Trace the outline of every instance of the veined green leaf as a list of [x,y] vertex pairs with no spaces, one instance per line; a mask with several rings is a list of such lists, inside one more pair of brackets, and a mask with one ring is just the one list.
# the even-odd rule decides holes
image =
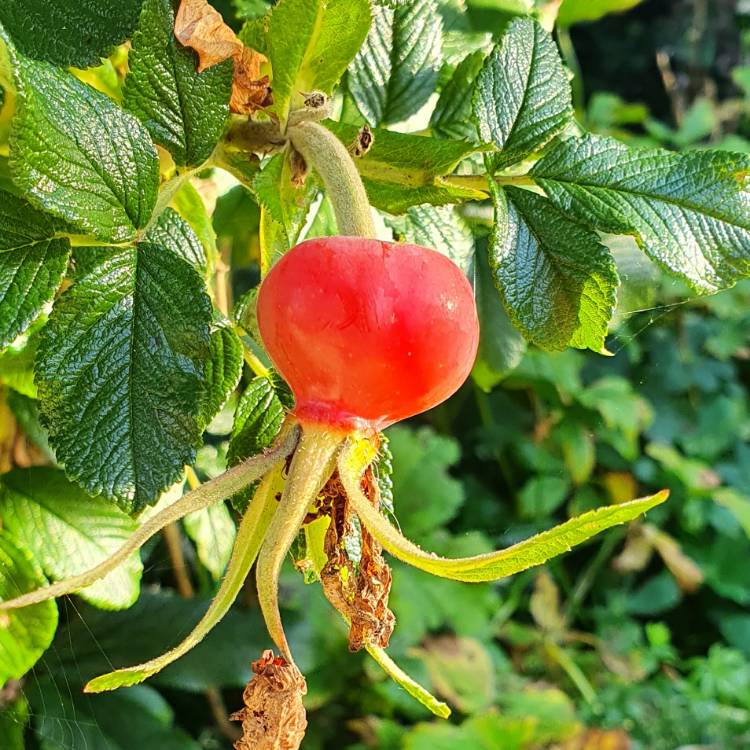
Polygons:
[[10,344],[35,321],[45,304],[51,301],[64,276],[70,252],[69,243],[64,239],[54,238],[57,226],[51,218],[34,208],[24,200],[4,191],[0,191],[0,350]]
[[188,223],[203,247],[203,254],[206,259],[207,272],[213,269],[218,255],[216,232],[213,227],[212,218],[209,214],[206,205],[197,189],[191,182],[187,181],[182,185],[173,198],[172,204],[181,217]]
[[[0,517],[5,528],[25,547],[30,550],[51,580],[61,580],[92,568],[118,549],[137,527],[138,523],[118,509],[100,499],[90,497],[76,486],[69,483],[61,471],[46,466],[17,470],[4,474],[0,486]],[[106,609],[121,609],[130,606],[138,597],[142,564],[137,551],[124,563],[103,579],[78,593],[95,606]]]
[[[392,214],[400,214],[412,206],[426,203],[441,205],[469,200],[480,200],[488,197],[484,191],[451,184],[448,178],[460,161],[469,155],[478,151],[477,146],[461,141],[452,141],[399,133],[377,128],[373,133],[373,145],[364,156],[356,158],[355,162],[364,182],[371,204],[377,208]],[[358,127],[332,121],[326,121],[325,125],[348,147],[357,140]]]
[[496,223],[490,246],[490,263],[494,280],[511,319],[529,340],[546,349],[563,349],[568,346],[603,351],[608,324],[614,311],[618,278],[615,265],[607,249],[592,230],[572,221],[545,198],[529,191],[511,187],[495,195]]
[[19,57],[14,70],[18,89],[18,109],[13,120],[10,141],[11,167],[15,183],[32,203],[104,241],[119,242],[130,239],[148,222],[155,203],[159,179],[157,154],[147,132],[135,118],[119,109],[111,99],[83,83],[66,71],[54,67],[48,63]]
[[360,48],[370,27],[371,13],[369,0],[281,0],[265,18],[249,24],[240,36],[244,42],[257,48],[254,38],[260,24],[265,27],[266,37],[263,52],[269,57],[272,69],[273,109],[284,122],[291,108],[302,106],[305,93],[317,90],[330,94],[352,59]]
[[532,169],[532,175],[549,197],[565,214],[606,232],[633,235],[646,254],[669,272],[682,278],[699,292],[711,293],[731,285],[750,272],[750,157],[729,152],[689,151],[679,154],[661,150],[633,150],[610,138],[587,136],[558,142]]
[[140,683],[157,673],[198,644],[229,610],[237,596],[258,554],[266,532],[272,520],[277,507],[276,496],[282,466],[278,465],[275,469],[266,474],[241,522],[229,567],[216,595],[205,614],[192,632],[177,646],[163,655],[133,667],[117,670],[91,680],[84,688],[85,692],[94,693],[103,692]]
[[86,67],[99,64],[99,58],[106,55],[112,47],[128,39],[136,26],[142,0],[4,0],[0,6],[0,21],[5,27],[20,52],[30,57],[46,60],[61,66]]
[[198,558],[214,579],[218,581],[221,577],[230,559],[236,536],[236,528],[226,504],[220,501],[187,516],[183,520],[186,532],[195,544]]
[[348,89],[361,113],[371,126],[401,122],[419,110],[427,101],[435,89],[441,60],[442,23],[435,0],[415,0],[395,9],[380,7],[375,9],[372,26],[362,47],[350,65],[347,83]]
[[206,161],[220,138],[229,115],[229,105],[234,67],[232,60],[226,60],[200,73],[197,72],[197,59],[194,53],[177,42],[174,33],[175,17],[172,0],[145,0],[129,56],[129,72],[125,80],[123,106],[142,121],[156,143],[168,149],[178,166],[197,166]]
[[202,275],[206,274],[207,262],[203,246],[190,225],[174,210],[174,209],[167,207],[159,216],[156,222],[149,230],[145,238],[147,242],[163,246],[176,255],[186,261]]
[[529,18],[519,18],[512,23],[485,63],[476,80],[473,107],[480,137],[483,141],[494,143],[500,151],[492,160],[494,169],[502,169],[522,161],[545,145],[571,121],[573,114],[570,84],[555,44],[550,35],[535,21]]
[[[21,610],[2,613],[2,626],[0,630],[0,682],[4,684],[10,679],[19,679],[36,663],[52,641],[58,620],[57,606],[49,600]],[[0,535],[0,600],[8,600],[44,584],[45,580],[41,570],[28,552],[20,548],[6,532]]]
[[393,229],[396,239],[432,248],[445,255],[455,262],[464,273],[468,273],[474,254],[474,239],[470,227],[452,206],[438,206],[423,205],[410,208],[403,216],[386,218],[386,223]]
[[338,461],[339,475],[354,509],[362,523],[387,551],[406,563],[436,576],[469,582],[497,580],[541,564],[569,550],[600,532],[613,526],[633,520],[667,499],[669,493],[665,490],[651,496],[616,505],[603,507],[581,515],[538,535],[500,551],[465,558],[447,559],[426,552],[402,535],[371,503],[361,490],[362,473],[373,458],[372,447],[368,441],[352,439],[341,453]]
[[223,406],[239,382],[242,373],[243,359],[242,344],[229,323],[222,323],[213,325],[211,333],[210,356],[206,363],[206,374],[207,388],[205,393],[200,415],[200,421],[203,426],[207,426]]
[[201,431],[199,415],[206,383],[204,363],[209,354],[211,307],[200,277],[188,263],[160,245],[144,243],[114,251],[61,297],[42,333],[36,369],[41,408],[50,432],[50,440],[68,475],[91,493],[117,500],[128,512],[136,512],[157,499],[161,491],[179,479],[184,465],[193,462]]
[[451,78],[444,86],[431,117],[430,125],[433,132],[443,137],[478,141],[478,131],[472,120],[472,103],[475,82],[484,65],[485,53],[480,49],[466,56],[456,68]]

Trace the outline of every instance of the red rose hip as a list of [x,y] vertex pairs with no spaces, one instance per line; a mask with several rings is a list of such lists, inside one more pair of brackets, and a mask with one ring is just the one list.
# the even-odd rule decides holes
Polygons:
[[303,422],[323,423],[345,430],[370,427],[377,430],[435,406],[453,394],[466,379],[472,367],[478,346],[479,330],[472,288],[458,267],[446,257],[425,247],[352,237],[331,237],[307,240],[289,251],[272,269],[261,284],[258,300],[258,321],[262,339],[275,366],[290,385],[296,399],[295,416]]

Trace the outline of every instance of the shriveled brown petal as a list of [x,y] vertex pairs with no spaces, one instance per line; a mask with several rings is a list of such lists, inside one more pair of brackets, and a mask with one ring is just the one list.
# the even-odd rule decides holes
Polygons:
[[231,716],[232,720],[242,721],[242,737],[234,743],[235,750],[298,750],[304,737],[307,721],[302,699],[307,691],[305,679],[299,671],[282,657],[275,657],[272,651],[266,650],[260,659],[251,665],[255,675],[246,686],[243,695],[245,707]]
[[240,50],[235,56],[235,68],[232,91],[230,102],[230,110],[237,114],[251,114],[261,108],[269,106],[272,102],[271,90],[269,86],[269,77],[260,75],[261,65],[267,61],[266,56],[242,45]]
[[195,50],[199,58],[199,72],[239,54],[243,46],[232,29],[224,21],[220,13],[213,8],[206,0],[182,0],[176,16],[174,33],[180,43]]

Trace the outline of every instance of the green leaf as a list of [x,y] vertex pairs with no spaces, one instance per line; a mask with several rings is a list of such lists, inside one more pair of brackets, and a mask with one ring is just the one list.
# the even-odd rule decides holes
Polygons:
[[393,230],[395,239],[434,249],[450,258],[464,273],[468,273],[472,263],[474,254],[474,237],[468,224],[456,211],[453,206],[437,206],[423,205],[409,208],[402,217],[388,217],[384,220]]
[[518,497],[520,517],[524,519],[536,519],[543,520],[553,514],[565,500],[570,485],[565,477],[539,475],[531,478],[522,488]]
[[380,543],[385,549],[403,562],[437,576],[467,582],[475,582],[497,580],[541,564],[569,550],[600,532],[619,524],[633,520],[667,499],[669,493],[665,490],[651,496],[616,505],[602,507],[574,518],[562,524],[503,550],[471,557],[448,559],[426,552],[401,534],[367,499],[360,486],[362,473],[371,460],[371,445],[365,440],[357,442],[351,440],[341,453],[338,462],[339,474],[354,509],[363,525]]
[[218,255],[216,233],[213,226],[212,219],[200,194],[193,184],[189,181],[184,183],[174,196],[172,204],[183,219],[188,223],[203,247],[203,254],[206,259],[206,265],[212,269]]
[[735,517],[750,539],[750,498],[731,488],[720,488],[713,492],[713,500],[719,504],[727,508]]
[[[24,546],[31,551],[50,580],[61,580],[90,569],[116,551],[137,527],[137,522],[101,499],[92,498],[66,480],[61,471],[46,466],[16,470],[3,475],[0,487],[0,517],[5,528]],[[138,597],[142,566],[139,555],[135,553],[124,563],[103,579],[79,593],[82,597],[96,606],[107,609],[121,609],[131,606]]]
[[640,4],[644,0],[564,0],[558,14],[557,21],[558,25],[565,27],[581,22],[596,21],[608,14],[626,11]]
[[157,221],[150,229],[145,238],[147,242],[164,247],[193,266],[202,275],[206,274],[207,263],[203,246],[190,225],[173,208],[166,208],[159,216]]
[[[365,0],[281,0],[263,21],[266,29],[266,44],[263,52],[269,57],[273,73],[273,109],[282,121],[286,120],[290,109],[302,106],[305,93],[317,90],[330,94],[364,41],[370,26],[371,15],[369,2]],[[256,24],[249,24],[240,36],[248,46],[254,46],[254,39],[249,36],[257,32]]]
[[36,733],[44,750],[118,750],[137,746],[141,750],[200,750],[201,745],[180,728],[174,726],[174,716],[170,704],[155,690],[145,685],[111,695],[94,697],[81,695],[79,690],[71,690],[66,681],[64,686],[47,678],[35,681],[29,688],[29,696],[34,712]]
[[495,211],[496,223],[490,247],[490,262],[495,283],[503,299],[510,318],[528,340],[546,349],[561,350],[568,346],[603,351],[609,321],[614,311],[618,278],[615,265],[606,247],[602,245],[594,232],[572,221],[545,198],[529,191],[509,187],[495,195]]
[[464,58],[456,68],[452,76],[443,88],[430,120],[431,130],[442,137],[478,141],[478,135],[476,127],[472,121],[472,102],[475,82],[484,65],[485,55],[482,50],[477,50]]
[[229,115],[229,106],[234,68],[232,60],[226,60],[198,74],[196,54],[178,43],[174,34],[175,17],[172,0],[145,0],[138,28],[134,35],[128,61],[130,68],[123,87],[123,107],[142,121],[155,142],[168,150],[178,166],[198,166],[207,160],[220,138]]
[[199,414],[205,387],[204,362],[209,356],[211,307],[198,274],[183,260],[162,246],[146,243],[114,251],[59,299],[42,334],[36,372],[41,406],[50,434],[50,441],[69,476],[91,493],[114,499],[126,510],[133,513],[154,502],[162,491],[181,476],[184,464],[192,464],[201,433]]
[[206,373],[207,389],[205,393],[200,415],[200,421],[202,425],[207,426],[224,405],[231,394],[237,386],[242,375],[243,359],[242,343],[229,324],[225,323],[214,326],[211,332],[210,356],[206,363]]
[[0,715],[0,746],[6,750],[25,750],[25,743],[24,736],[29,717],[29,707],[25,697],[20,696],[9,705],[4,705]]
[[[0,683],[4,685],[10,679],[19,679],[37,662],[52,641],[58,621],[57,607],[53,601],[47,601],[19,610],[2,612],[0,632]],[[0,536],[0,599],[7,600],[45,584],[45,580],[41,570],[28,552],[20,548],[4,531]]]
[[482,390],[489,391],[520,363],[526,348],[526,341],[511,322],[495,287],[486,249],[482,248],[476,252],[476,265],[475,295],[480,324],[480,339],[477,357],[472,370],[472,377]]
[[502,169],[522,161],[545,145],[572,120],[573,113],[570,84],[555,44],[549,34],[536,22],[528,18],[519,18],[513,22],[487,60],[476,80],[473,107],[481,140],[495,144],[500,152],[491,159],[494,169]]
[[225,503],[219,502],[186,516],[183,521],[187,533],[195,544],[198,558],[214,579],[218,582],[224,572],[231,556],[236,536],[236,530],[233,520]]
[[659,150],[633,150],[612,139],[589,135],[559,142],[532,168],[532,175],[555,204],[568,215],[605,232],[633,235],[643,250],[667,271],[682,278],[699,292],[710,293],[731,285],[750,271],[750,157],[727,152],[689,151],[680,154]]
[[34,322],[46,304],[51,301],[64,276],[70,252],[68,240],[54,238],[57,227],[52,219],[34,208],[24,200],[4,191],[0,191],[0,350],[9,345]]
[[12,172],[15,183],[32,203],[104,241],[119,242],[131,239],[148,221],[155,203],[159,180],[159,166],[156,152],[147,132],[134,117],[123,112],[105,95],[89,87],[70,74],[47,63],[20,58],[15,71],[19,93],[19,107],[13,121],[10,143]]
[[436,87],[441,58],[442,25],[435,0],[414,0],[406,5],[393,9],[380,7],[374,10],[372,26],[361,49],[351,64],[347,81],[348,89],[360,112],[371,126],[401,122],[413,115],[426,103]]
[[27,56],[46,60],[61,66],[87,67],[100,64],[99,58],[105,56],[112,47],[128,39],[136,26],[142,0],[18,0],[4,0],[0,6],[0,22],[4,25],[20,52]]
[[[402,213],[412,206],[426,203],[441,205],[469,200],[481,200],[486,198],[486,192],[453,184],[447,178],[464,158],[477,151],[477,147],[466,142],[445,140],[394,132],[377,128],[373,133],[373,144],[369,151],[363,156],[354,160],[363,179],[371,204],[381,210],[394,214]],[[347,146],[355,142],[359,128],[355,126],[327,120],[324,124]]]

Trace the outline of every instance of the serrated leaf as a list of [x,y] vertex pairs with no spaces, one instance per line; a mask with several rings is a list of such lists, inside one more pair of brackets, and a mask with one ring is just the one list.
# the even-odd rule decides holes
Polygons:
[[212,269],[218,255],[216,233],[213,226],[212,219],[200,194],[194,185],[190,182],[185,182],[175,195],[172,204],[180,215],[190,226],[202,245],[207,267]]
[[271,379],[264,377],[256,377],[249,383],[238,404],[227,456],[228,464],[232,466],[247,458],[260,452],[270,445],[278,433],[285,415],[284,405]]
[[485,55],[481,49],[468,55],[459,63],[450,79],[443,87],[431,117],[430,124],[433,132],[443,137],[475,141],[479,139],[477,129],[472,120],[472,104],[475,82],[484,65]]
[[34,208],[24,200],[4,191],[0,191],[0,350],[10,344],[34,322],[45,305],[51,301],[64,276],[70,252],[69,244],[66,239],[55,238],[56,226],[52,219]]
[[495,211],[496,223],[490,246],[490,263],[494,281],[511,319],[527,339],[545,349],[560,350],[570,346],[602,352],[609,322],[614,312],[618,279],[615,265],[606,247],[602,245],[594,232],[572,221],[541,195],[516,188],[507,188],[504,193],[495,194]]
[[146,243],[116,250],[60,297],[42,334],[36,369],[41,408],[50,433],[50,441],[69,476],[91,493],[114,499],[130,513],[156,501],[161,491],[180,478],[184,464],[192,463],[201,432],[199,413],[205,387],[204,362],[209,354],[211,307],[198,274],[183,260],[162,246]]
[[[364,156],[355,159],[355,163],[363,179],[371,204],[381,210],[394,214],[402,213],[412,206],[427,203],[441,205],[469,200],[480,200],[487,197],[486,192],[453,184],[447,178],[464,158],[477,151],[477,147],[466,142],[446,140],[394,132],[383,129],[374,129],[372,146]],[[347,147],[356,141],[359,127],[326,120],[325,124]]]
[[407,119],[424,105],[435,90],[441,58],[442,24],[435,0],[414,0],[403,6],[394,9],[383,7],[374,9],[372,26],[362,47],[349,68],[347,87],[360,112],[371,126],[400,122]]
[[[52,641],[58,621],[57,607],[53,601],[47,601],[22,609],[3,612],[0,630],[0,683],[5,684],[8,680],[21,678],[39,659]],[[41,570],[27,551],[23,550],[4,532],[0,537],[0,599],[7,600],[40,587],[46,583]]]
[[480,324],[480,341],[476,360],[472,372],[473,379],[484,391],[489,391],[509,374],[520,362],[526,349],[525,339],[512,324],[495,287],[486,249],[480,248],[476,254],[476,264],[475,295]]
[[146,236],[146,241],[164,247],[193,266],[201,275],[205,275],[207,268],[207,262],[203,246],[190,225],[173,208],[166,208],[161,214]]
[[240,37],[245,44],[258,48],[258,32],[266,29],[263,51],[270,58],[273,75],[273,109],[282,121],[286,120],[290,107],[301,107],[305,93],[317,90],[330,94],[350,62],[362,45],[370,26],[370,3],[366,0],[281,0],[266,18],[247,25]]
[[587,136],[558,142],[532,169],[532,176],[544,189],[550,199],[566,214],[606,232],[633,235],[646,254],[669,272],[682,278],[699,292],[711,293],[731,285],[750,272],[750,158],[744,155],[714,151],[688,151],[679,154],[662,150],[633,150],[611,138]]
[[186,532],[195,544],[198,558],[202,564],[216,581],[220,579],[230,559],[236,535],[236,528],[228,509],[225,503],[221,502],[209,506],[203,510],[187,515],[183,520]]
[[555,44],[550,35],[534,20],[520,17],[510,25],[500,42],[487,59],[476,80],[473,107],[480,137],[484,141],[494,143],[500,151],[491,159],[494,169],[502,169],[522,161],[547,143],[571,121],[573,114],[570,84]]
[[[91,497],[67,481],[62,471],[47,467],[14,470],[3,475],[0,487],[0,517],[5,528],[24,546],[30,550],[50,580],[61,580],[93,568],[121,546],[139,524],[104,500]],[[131,606],[138,597],[142,565],[137,552],[124,564],[98,582],[80,592],[80,596],[96,606],[106,609],[121,609]]]
[[450,258],[464,273],[468,273],[474,257],[474,237],[468,224],[456,211],[453,206],[437,206],[423,205],[409,208],[402,217],[385,218],[386,223],[393,229],[396,239],[434,249]]
[[147,132],[135,118],[119,109],[111,99],[83,83],[72,75],[49,64],[18,57],[15,73],[19,96],[18,109],[13,121],[10,140],[11,167],[15,184],[33,204],[104,241],[119,242],[131,239],[148,222],[155,203],[159,180],[159,170],[156,152]]
[[99,64],[99,58],[105,56],[112,47],[128,39],[136,26],[142,0],[4,0],[0,6],[0,22],[4,25],[20,52],[30,57],[46,60],[61,66],[87,67]]
[[199,421],[205,428],[221,409],[238,384],[242,374],[243,360],[242,342],[227,323],[214,326],[211,332],[210,349],[210,355],[206,363],[206,377],[207,387],[205,392]]
[[198,74],[195,54],[177,42],[174,33],[175,17],[172,0],[145,0],[129,56],[129,72],[124,82],[123,95],[123,107],[142,121],[154,140],[170,152],[178,166],[199,166],[209,157],[221,135],[229,115],[229,106],[234,70],[233,62],[230,58]]

